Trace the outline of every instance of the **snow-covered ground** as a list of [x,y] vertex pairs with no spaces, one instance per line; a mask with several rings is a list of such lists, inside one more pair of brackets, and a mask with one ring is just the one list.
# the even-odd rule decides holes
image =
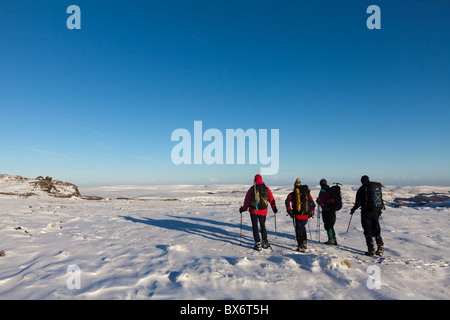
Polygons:
[[[449,194],[450,187],[401,187],[387,186],[384,190],[384,197],[389,203],[381,221],[385,250],[384,258],[373,258],[362,255],[366,248],[359,217],[359,210],[355,213],[346,239],[345,234],[350,218],[349,212],[358,186],[343,186],[344,208],[338,212],[336,226],[337,240],[343,247],[332,247],[318,243],[317,218],[310,220],[308,234],[309,252],[301,254],[294,251],[295,244],[292,220],[285,214],[284,201],[291,188],[270,186],[276,199],[279,210],[276,220],[277,230],[276,235],[274,215],[270,209],[266,224],[273,250],[253,251],[253,241],[248,213],[243,214],[242,238],[240,238],[240,215],[238,211],[249,185],[165,186],[128,186],[79,189],[82,195],[101,196],[104,200],[89,200],[78,197],[57,198],[40,191],[34,191],[34,195],[24,196],[26,189],[22,181],[0,179],[0,299],[293,299],[450,299],[449,271],[450,255],[449,217],[450,211],[448,201],[417,207],[393,207],[394,197],[407,198],[418,194],[435,192]],[[326,235],[321,221],[321,242],[325,241]],[[312,187],[312,195],[315,199],[320,188]]]

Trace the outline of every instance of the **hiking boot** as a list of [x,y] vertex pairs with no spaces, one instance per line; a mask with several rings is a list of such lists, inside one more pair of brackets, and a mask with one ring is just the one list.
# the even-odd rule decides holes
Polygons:
[[259,251],[261,251],[262,250],[261,245],[258,241],[256,244],[255,242],[254,249],[254,250]]
[[381,245],[381,247],[378,247],[375,253],[377,255],[381,257],[381,255],[382,257],[384,253],[384,249]]
[[369,256],[375,256],[375,251],[372,251],[370,250],[364,253],[366,254],[364,255]]
[[306,252],[307,247],[307,243],[306,241],[303,241],[299,242],[299,243],[297,251],[302,252]]
[[266,240],[267,241],[263,241],[263,248],[266,249],[270,248],[271,247],[270,243]]
[[383,256],[384,252],[384,244],[382,239],[381,236],[377,236],[379,237],[375,237],[375,238],[377,245],[376,255],[381,256]]
[[337,245],[337,241],[335,237],[334,237],[330,239],[323,244],[332,245]]
[[367,256],[373,256],[375,255],[375,251],[373,241],[372,236],[365,236],[366,240],[366,245],[367,243],[368,251],[364,254]]

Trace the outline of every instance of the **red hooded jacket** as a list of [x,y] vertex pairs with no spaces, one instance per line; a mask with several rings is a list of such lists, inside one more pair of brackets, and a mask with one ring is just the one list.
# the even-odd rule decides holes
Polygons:
[[[255,214],[266,216],[267,214],[267,207],[266,209],[258,210],[253,209],[255,208],[250,207],[250,202],[254,193],[254,188],[252,185],[247,192],[242,209],[244,210],[245,212],[248,208],[250,213]],[[269,201],[273,211],[274,210],[276,209],[276,204],[272,192],[266,185],[269,196]],[[258,175],[255,175],[254,181],[256,185],[260,184],[264,184],[261,175],[257,174]]]

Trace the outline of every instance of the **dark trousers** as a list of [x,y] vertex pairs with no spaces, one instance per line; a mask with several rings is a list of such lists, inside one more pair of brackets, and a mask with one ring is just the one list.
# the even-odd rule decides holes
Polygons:
[[364,235],[367,237],[379,237],[381,232],[381,230],[379,222],[379,216],[380,216],[379,212],[375,211],[362,211],[361,214],[361,223],[364,230]]
[[322,218],[324,223],[324,227],[327,232],[330,230],[332,230],[336,221],[336,212],[334,211],[323,210],[322,213]]
[[258,230],[258,221],[260,226],[261,230],[261,233],[263,242],[267,242],[267,233],[265,225],[266,217],[266,216],[255,214],[250,214],[252,225],[254,241],[258,244],[261,240]]
[[303,220],[300,220],[295,218],[294,220],[296,235],[297,242],[299,246],[306,246],[307,238],[306,225],[308,221],[307,219]]
[[324,227],[327,232],[328,239],[328,243],[333,242],[331,243],[336,244],[336,234],[334,229],[334,225],[336,221],[336,213],[335,211],[327,210],[323,210],[322,215],[323,221],[324,223]]

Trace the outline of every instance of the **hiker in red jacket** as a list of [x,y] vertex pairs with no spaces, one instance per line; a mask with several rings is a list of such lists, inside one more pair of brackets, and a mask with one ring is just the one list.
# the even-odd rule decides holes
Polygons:
[[278,211],[276,205],[275,200],[271,191],[264,183],[260,174],[256,174],[254,180],[254,184],[247,192],[243,206],[239,210],[241,214],[249,209],[251,219],[252,223],[253,235],[255,242],[254,250],[261,250],[261,239],[258,230],[258,220],[260,225],[263,244],[263,248],[266,249],[270,247],[267,237],[267,233],[265,225],[268,205],[270,203],[272,209],[275,215]]

